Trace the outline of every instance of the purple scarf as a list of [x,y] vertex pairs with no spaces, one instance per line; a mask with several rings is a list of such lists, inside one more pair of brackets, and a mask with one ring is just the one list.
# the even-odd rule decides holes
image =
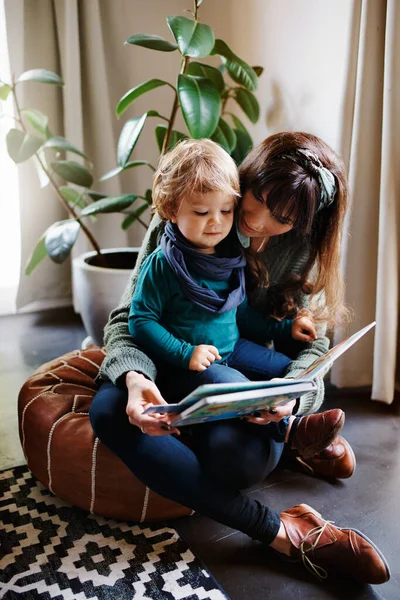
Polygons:
[[[161,247],[169,265],[173,271],[178,276],[184,294],[197,305],[211,312],[222,313],[232,310],[242,303],[245,298],[245,284],[244,267],[246,263],[244,256],[240,255],[231,258],[201,253],[183,236],[176,225],[167,222],[164,233],[161,239]],[[202,287],[196,283],[190,274],[191,271],[206,279],[218,281],[227,280],[234,274],[236,287],[230,291],[226,299],[220,297],[212,290]]]

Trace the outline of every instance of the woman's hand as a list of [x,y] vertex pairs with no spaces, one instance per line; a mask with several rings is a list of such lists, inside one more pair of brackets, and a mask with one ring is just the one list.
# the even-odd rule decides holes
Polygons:
[[216,359],[219,360],[221,359],[218,350],[215,346],[202,344],[195,347],[190,360],[189,365],[189,370],[199,371],[203,371],[211,365]]
[[[243,417],[247,422],[255,423],[256,424],[265,425],[271,422],[278,422],[284,418],[284,417],[291,416],[294,407],[296,403],[295,399],[286,403],[267,410],[258,411],[247,416]],[[283,381],[287,382],[288,378],[274,378],[270,380],[276,382]]]
[[262,425],[266,425],[272,422],[277,422],[281,421],[284,417],[291,416],[294,407],[296,403],[296,400],[293,400],[283,405],[277,406],[275,408],[267,410],[257,411],[246,417],[242,417],[248,422],[257,424]]
[[159,436],[172,434],[176,434],[180,435],[180,431],[176,428],[169,426],[171,416],[154,413],[146,415],[143,414],[148,407],[155,405],[167,405],[156,385],[141,374],[133,371],[129,371],[126,376],[126,383],[128,391],[128,400],[126,410],[130,423],[141,429],[143,433],[153,436]]
[[292,338],[305,342],[309,342],[313,341],[317,339],[317,335],[314,322],[312,318],[307,316],[301,316],[294,319],[292,326]]

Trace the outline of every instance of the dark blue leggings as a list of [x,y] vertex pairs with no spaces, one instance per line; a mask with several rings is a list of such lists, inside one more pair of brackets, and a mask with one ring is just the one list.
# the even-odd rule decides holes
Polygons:
[[194,390],[200,385],[208,383],[234,383],[244,381],[250,381],[268,380],[274,377],[282,377],[291,360],[283,354],[242,338],[237,343],[232,353],[222,362],[215,362],[204,371],[198,372],[176,367],[166,362],[158,362],[158,377],[157,384],[163,396],[171,403],[177,403]]
[[[90,408],[90,420],[97,437],[125,463],[135,476],[151,489],[163,496],[186,506],[225,525],[243,532],[252,538],[269,544],[276,537],[280,524],[279,514],[256,500],[247,496],[239,491],[262,480],[276,467],[283,451],[288,419],[262,426],[236,419],[198,425],[190,428],[191,449],[172,435],[159,437],[143,434],[139,428],[130,424],[126,414],[127,392],[108,382],[102,385],[95,397]],[[211,366],[207,371],[207,383],[212,375]],[[189,428],[182,428],[182,436]]]

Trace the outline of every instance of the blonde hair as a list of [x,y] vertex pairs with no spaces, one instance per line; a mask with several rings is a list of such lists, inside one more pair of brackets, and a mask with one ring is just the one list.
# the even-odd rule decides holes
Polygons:
[[172,150],[161,156],[153,181],[153,207],[162,219],[169,220],[175,216],[184,197],[196,193],[223,192],[236,198],[240,196],[240,190],[238,170],[234,161],[226,151],[216,143],[208,139],[185,139],[178,143]]

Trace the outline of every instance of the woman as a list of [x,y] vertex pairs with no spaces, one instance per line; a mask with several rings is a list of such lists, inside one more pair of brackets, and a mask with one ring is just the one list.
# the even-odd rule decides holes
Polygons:
[[[300,505],[279,514],[238,491],[266,477],[276,467],[286,445],[309,457],[310,437],[340,418],[340,411],[330,411],[293,420],[292,413],[307,414],[320,408],[325,393],[321,377],[316,391],[271,412],[264,412],[245,421],[237,419],[192,427],[193,451],[179,440],[179,431],[168,426],[164,418],[142,414],[148,404],[165,404],[164,399],[155,383],[157,375],[155,365],[133,342],[128,329],[128,315],[138,272],[143,261],[159,244],[165,224],[154,217],[144,242],[130,283],[119,307],[112,312],[105,333],[107,355],[101,370],[105,381],[92,403],[90,418],[97,436],[122,459],[137,477],[156,492],[262,541],[281,554],[302,560],[311,571],[323,577],[327,570],[350,575],[363,582],[382,583],[389,579],[389,568],[382,554],[365,535],[354,530],[343,530],[326,521],[311,507]],[[341,234],[347,202],[347,186],[342,161],[322,140],[305,133],[282,133],[271,136],[250,153],[240,168],[242,198],[237,219],[237,232],[247,258],[247,287],[249,303],[267,316],[290,317],[310,306],[318,326],[318,338],[310,344],[291,343],[278,349],[293,359],[284,377],[293,377],[328,349],[326,327],[345,314],[339,268]],[[350,447],[340,438],[325,450],[330,465],[353,462]],[[199,383],[216,382],[212,366],[199,374]],[[324,455],[307,458],[313,466],[323,462]]]

